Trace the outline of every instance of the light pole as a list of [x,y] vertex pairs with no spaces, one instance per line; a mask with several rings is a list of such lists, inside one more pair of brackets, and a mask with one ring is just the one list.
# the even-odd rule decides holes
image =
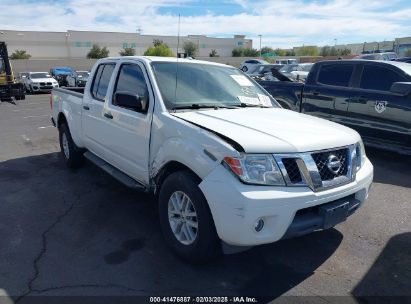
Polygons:
[[337,40],[338,42],[337,38],[334,38],[334,44],[336,47],[337,44]]
[[71,58],[71,54],[70,49],[69,42],[68,42],[70,35],[71,34],[67,33],[65,35],[65,39],[67,54],[67,58]]
[[261,53],[261,43],[262,35],[261,34],[257,36],[259,36],[259,56],[261,59],[262,54]]

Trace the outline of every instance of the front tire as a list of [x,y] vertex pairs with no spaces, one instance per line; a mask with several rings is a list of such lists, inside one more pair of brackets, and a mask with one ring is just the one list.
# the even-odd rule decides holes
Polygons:
[[244,72],[247,72],[248,70],[247,66],[243,66],[241,70]]
[[71,134],[68,127],[66,123],[62,123],[59,128],[59,139],[62,157],[65,162],[66,166],[70,168],[76,168],[80,167],[83,163],[83,151],[77,147],[72,139]]
[[178,256],[192,263],[203,263],[208,261],[217,256],[220,250],[219,241],[216,231],[214,222],[207,202],[202,192],[198,186],[200,179],[189,171],[178,171],[168,176],[161,186],[159,196],[159,212],[161,228],[165,239],[167,243]]

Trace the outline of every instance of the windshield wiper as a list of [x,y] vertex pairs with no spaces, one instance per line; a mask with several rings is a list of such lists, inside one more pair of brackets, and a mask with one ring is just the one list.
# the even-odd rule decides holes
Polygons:
[[270,108],[269,106],[265,106],[261,104],[257,104],[245,103],[241,103],[236,106],[238,107],[244,107],[242,108],[251,107],[255,107],[266,108]]
[[210,108],[215,109],[215,110],[223,108],[228,109],[234,109],[237,107],[221,104],[198,104],[194,103],[194,104],[181,105],[177,105],[172,108],[171,110],[174,111],[182,109],[192,109],[197,110],[195,109]]

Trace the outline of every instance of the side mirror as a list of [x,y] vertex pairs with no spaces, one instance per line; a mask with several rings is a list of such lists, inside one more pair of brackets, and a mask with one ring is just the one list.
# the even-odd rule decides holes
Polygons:
[[393,83],[390,89],[391,92],[394,93],[406,96],[409,95],[411,95],[411,82],[396,82],[394,83]]
[[113,104],[128,109],[133,110],[137,112],[146,112],[147,108],[146,104],[141,98],[138,94],[133,93],[129,92],[116,92],[114,95]]

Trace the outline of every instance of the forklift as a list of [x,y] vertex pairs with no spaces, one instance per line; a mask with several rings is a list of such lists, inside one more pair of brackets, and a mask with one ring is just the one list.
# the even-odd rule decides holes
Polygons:
[[13,97],[17,100],[25,100],[25,88],[23,83],[16,82],[12,69],[8,55],[7,46],[5,42],[0,42],[0,101],[10,101]]

